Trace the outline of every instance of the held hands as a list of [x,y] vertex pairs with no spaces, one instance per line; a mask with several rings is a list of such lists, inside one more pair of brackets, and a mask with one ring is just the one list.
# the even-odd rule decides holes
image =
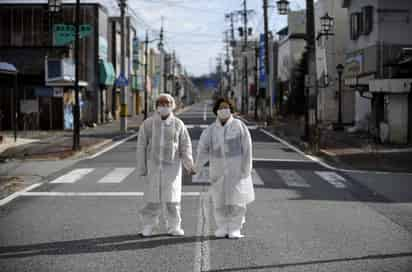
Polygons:
[[193,175],[192,176],[197,174],[196,170],[192,167],[192,169],[191,167],[188,171],[189,175]]

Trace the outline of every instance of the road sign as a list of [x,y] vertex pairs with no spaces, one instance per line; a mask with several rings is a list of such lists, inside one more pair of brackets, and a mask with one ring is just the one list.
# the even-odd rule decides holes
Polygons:
[[[56,24],[53,29],[54,35],[54,45],[59,46],[65,45],[70,43],[74,41],[75,37],[75,31],[76,29],[74,25]],[[92,26],[89,24],[82,24],[84,25],[80,25],[79,30],[80,34],[80,38],[84,38],[92,33]]]
[[128,86],[128,81],[126,77],[122,74],[120,75],[118,75],[120,76],[116,79],[115,84],[117,87],[124,87]]
[[80,34],[80,38],[83,38],[91,34],[92,32],[92,26],[89,24],[85,24],[81,25],[79,30]]

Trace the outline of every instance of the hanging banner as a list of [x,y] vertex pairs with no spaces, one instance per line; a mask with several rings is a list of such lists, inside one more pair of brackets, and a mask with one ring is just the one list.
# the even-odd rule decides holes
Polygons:
[[265,63],[265,35],[263,34],[260,35],[259,46],[259,83],[260,88],[266,88],[267,86],[266,74]]

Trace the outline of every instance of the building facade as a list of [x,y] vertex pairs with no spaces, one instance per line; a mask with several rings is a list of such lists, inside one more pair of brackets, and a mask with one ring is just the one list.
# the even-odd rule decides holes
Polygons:
[[[335,1],[323,0],[317,0],[315,11],[316,24],[315,24],[317,36],[316,51],[317,61],[316,61],[318,81],[318,121],[324,124],[334,123],[338,121],[339,101],[339,76],[336,68],[338,64],[345,65],[345,60],[346,48],[349,37],[349,20],[346,9],[342,8],[341,4]],[[343,124],[353,124],[355,119],[355,97],[356,93],[352,88],[345,89],[342,83],[343,89],[341,95],[342,118]],[[326,13],[334,19],[333,34],[330,36],[321,35],[321,26],[320,17],[324,16]]]
[[277,32],[279,41],[278,50],[278,60],[277,58],[278,76],[277,80],[278,82],[278,106],[280,113],[284,112],[284,103],[288,98],[292,91],[293,87],[293,71],[299,64],[305,50],[306,43],[305,39],[306,27],[306,14],[304,10],[298,11],[290,11],[287,18],[288,25],[279,31]]
[[345,84],[356,90],[359,96],[366,97],[361,103],[356,102],[356,111],[364,112],[366,116],[370,108],[370,116],[368,126],[381,141],[402,144],[412,141],[411,94],[411,81],[412,75],[411,60],[412,36],[410,35],[412,10],[412,2],[400,0],[387,1],[383,0],[360,0],[356,1],[344,0],[341,5],[348,10],[350,32],[346,58]]

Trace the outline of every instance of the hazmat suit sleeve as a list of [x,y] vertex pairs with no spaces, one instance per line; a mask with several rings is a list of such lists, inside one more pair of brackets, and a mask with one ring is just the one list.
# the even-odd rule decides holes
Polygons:
[[192,146],[189,132],[185,126],[183,126],[182,132],[181,132],[179,141],[179,152],[182,159],[183,166],[189,171],[193,168],[193,164],[192,150]]
[[146,176],[147,174],[147,154],[148,138],[146,134],[146,122],[144,122],[141,126],[139,130],[138,138],[137,143],[137,149],[136,153],[137,165],[136,171],[138,176]]
[[210,149],[210,129],[205,129],[202,133],[199,140],[197,150],[196,162],[195,167],[196,172],[199,173],[201,172],[203,166],[209,161]]
[[253,167],[252,150],[252,143],[251,136],[249,130],[245,124],[241,123],[241,137],[242,151],[241,176],[242,178],[246,178],[251,175],[252,167]]

